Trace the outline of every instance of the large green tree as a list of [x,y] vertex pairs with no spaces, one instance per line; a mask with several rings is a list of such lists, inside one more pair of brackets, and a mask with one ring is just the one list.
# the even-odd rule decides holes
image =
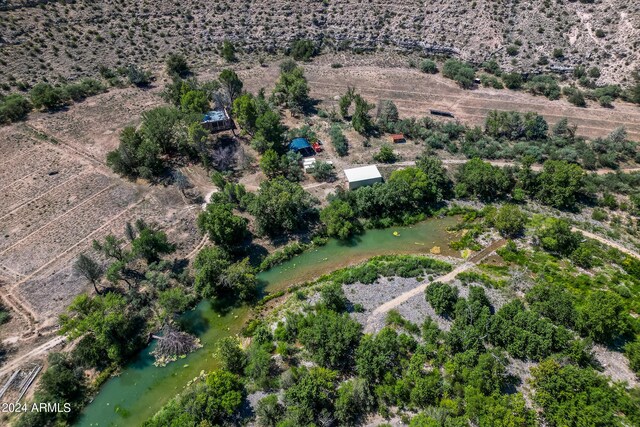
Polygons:
[[199,214],[197,221],[198,226],[203,233],[206,233],[213,242],[222,247],[229,249],[235,248],[240,246],[248,234],[248,219],[233,214],[232,205],[224,203],[209,203],[204,211]]
[[579,165],[570,163],[564,161],[548,160],[544,163],[543,170],[538,179],[538,188],[537,197],[541,203],[560,209],[572,210],[576,210],[579,197],[584,194],[584,171]]
[[315,212],[314,206],[317,201],[299,185],[282,178],[276,178],[272,180],[262,182],[254,199],[249,207],[249,211],[255,216],[257,230],[259,234],[273,237],[279,234],[292,232],[304,228]]

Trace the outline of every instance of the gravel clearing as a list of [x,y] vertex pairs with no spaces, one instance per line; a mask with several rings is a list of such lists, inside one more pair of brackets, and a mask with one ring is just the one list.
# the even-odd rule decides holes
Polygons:
[[[383,304],[414,288],[425,283],[414,278],[391,277],[380,279],[374,283],[369,285],[358,283],[343,286],[346,297],[354,304],[360,304],[364,307],[365,311],[361,313],[352,312],[352,316],[363,325],[369,324],[372,332],[377,332],[385,326],[386,313],[372,317],[371,312]],[[422,324],[427,316],[431,317],[438,324],[439,328],[446,331],[450,330],[452,321],[436,314],[434,310],[426,300],[422,292],[399,305],[397,309],[404,318],[418,325]],[[487,296],[496,311],[509,300],[500,289],[484,288]],[[459,289],[459,296],[463,298],[467,297],[469,293],[469,287],[456,280],[450,283]]]

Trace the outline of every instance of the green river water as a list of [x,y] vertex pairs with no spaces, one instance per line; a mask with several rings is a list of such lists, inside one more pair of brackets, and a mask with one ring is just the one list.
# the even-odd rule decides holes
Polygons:
[[[184,389],[185,385],[202,371],[208,372],[219,365],[213,354],[216,343],[222,337],[239,333],[250,312],[250,307],[239,307],[222,316],[215,312],[208,301],[203,301],[193,310],[182,316],[183,326],[200,337],[203,347],[185,358],[163,367],[155,367],[150,353],[153,349],[153,343],[146,349],[117,376],[107,381],[91,404],[87,406],[76,425],[80,427],[96,426],[105,427],[137,427],[156,412],[170,399]],[[452,236],[445,230],[459,220],[454,217],[446,217],[438,219],[433,219],[408,227],[399,227],[382,230],[370,230],[347,244],[332,239],[326,245],[306,252],[268,271],[260,273],[258,277],[266,292],[274,292],[294,284],[313,279],[332,271],[364,260],[376,255],[428,253],[433,246],[440,246],[442,255],[458,255],[446,245]],[[398,232],[398,236],[393,235],[394,230]]]

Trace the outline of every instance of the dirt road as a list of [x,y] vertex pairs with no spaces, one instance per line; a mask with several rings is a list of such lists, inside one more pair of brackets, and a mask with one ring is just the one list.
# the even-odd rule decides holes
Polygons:
[[24,363],[36,357],[45,355],[53,348],[65,341],[66,337],[62,336],[58,336],[26,353],[5,363],[0,369],[0,377],[10,373],[21,366]]
[[622,252],[635,258],[640,259],[640,253],[631,250],[616,242],[596,234],[580,229],[576,227],[571,228],[574,232],[578,232],[582,233],[586,237],[592,239],[604,244],[615,248]]

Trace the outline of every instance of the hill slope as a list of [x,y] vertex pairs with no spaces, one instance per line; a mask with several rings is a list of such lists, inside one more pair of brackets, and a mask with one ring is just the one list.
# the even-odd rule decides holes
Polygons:
[[[555,0],[536,1],[532,0],[480,0],[465,2],[451,0],[407,1],[370,0],[278,1],[252,0],[215,2],[200,0],[177,1],[159,0],[128,1],[124,0],[90,1],[6,0],[0,3],[0,84],[19,80],[30,84],[44,76],[70,78],[95,73],[100,63],[110,67],[132,63],[153,64],[160,62],[168,51],[180,50],[209,64],[224,39],[232,40],[246,52],[272,52],[285,50],[297,38],[315,39],[326,50],[342,49],[360,51],[389,50],[450,51],[468,60],[480,62],[494,54],[505,68],[526,71],[579,65],[598,66],[603,70],[601,81],[623,83],[640,59],[640,4],[624,0],[584,0],[579,1]],[[548,57],[549,64],[539,65],[540,57]]]

